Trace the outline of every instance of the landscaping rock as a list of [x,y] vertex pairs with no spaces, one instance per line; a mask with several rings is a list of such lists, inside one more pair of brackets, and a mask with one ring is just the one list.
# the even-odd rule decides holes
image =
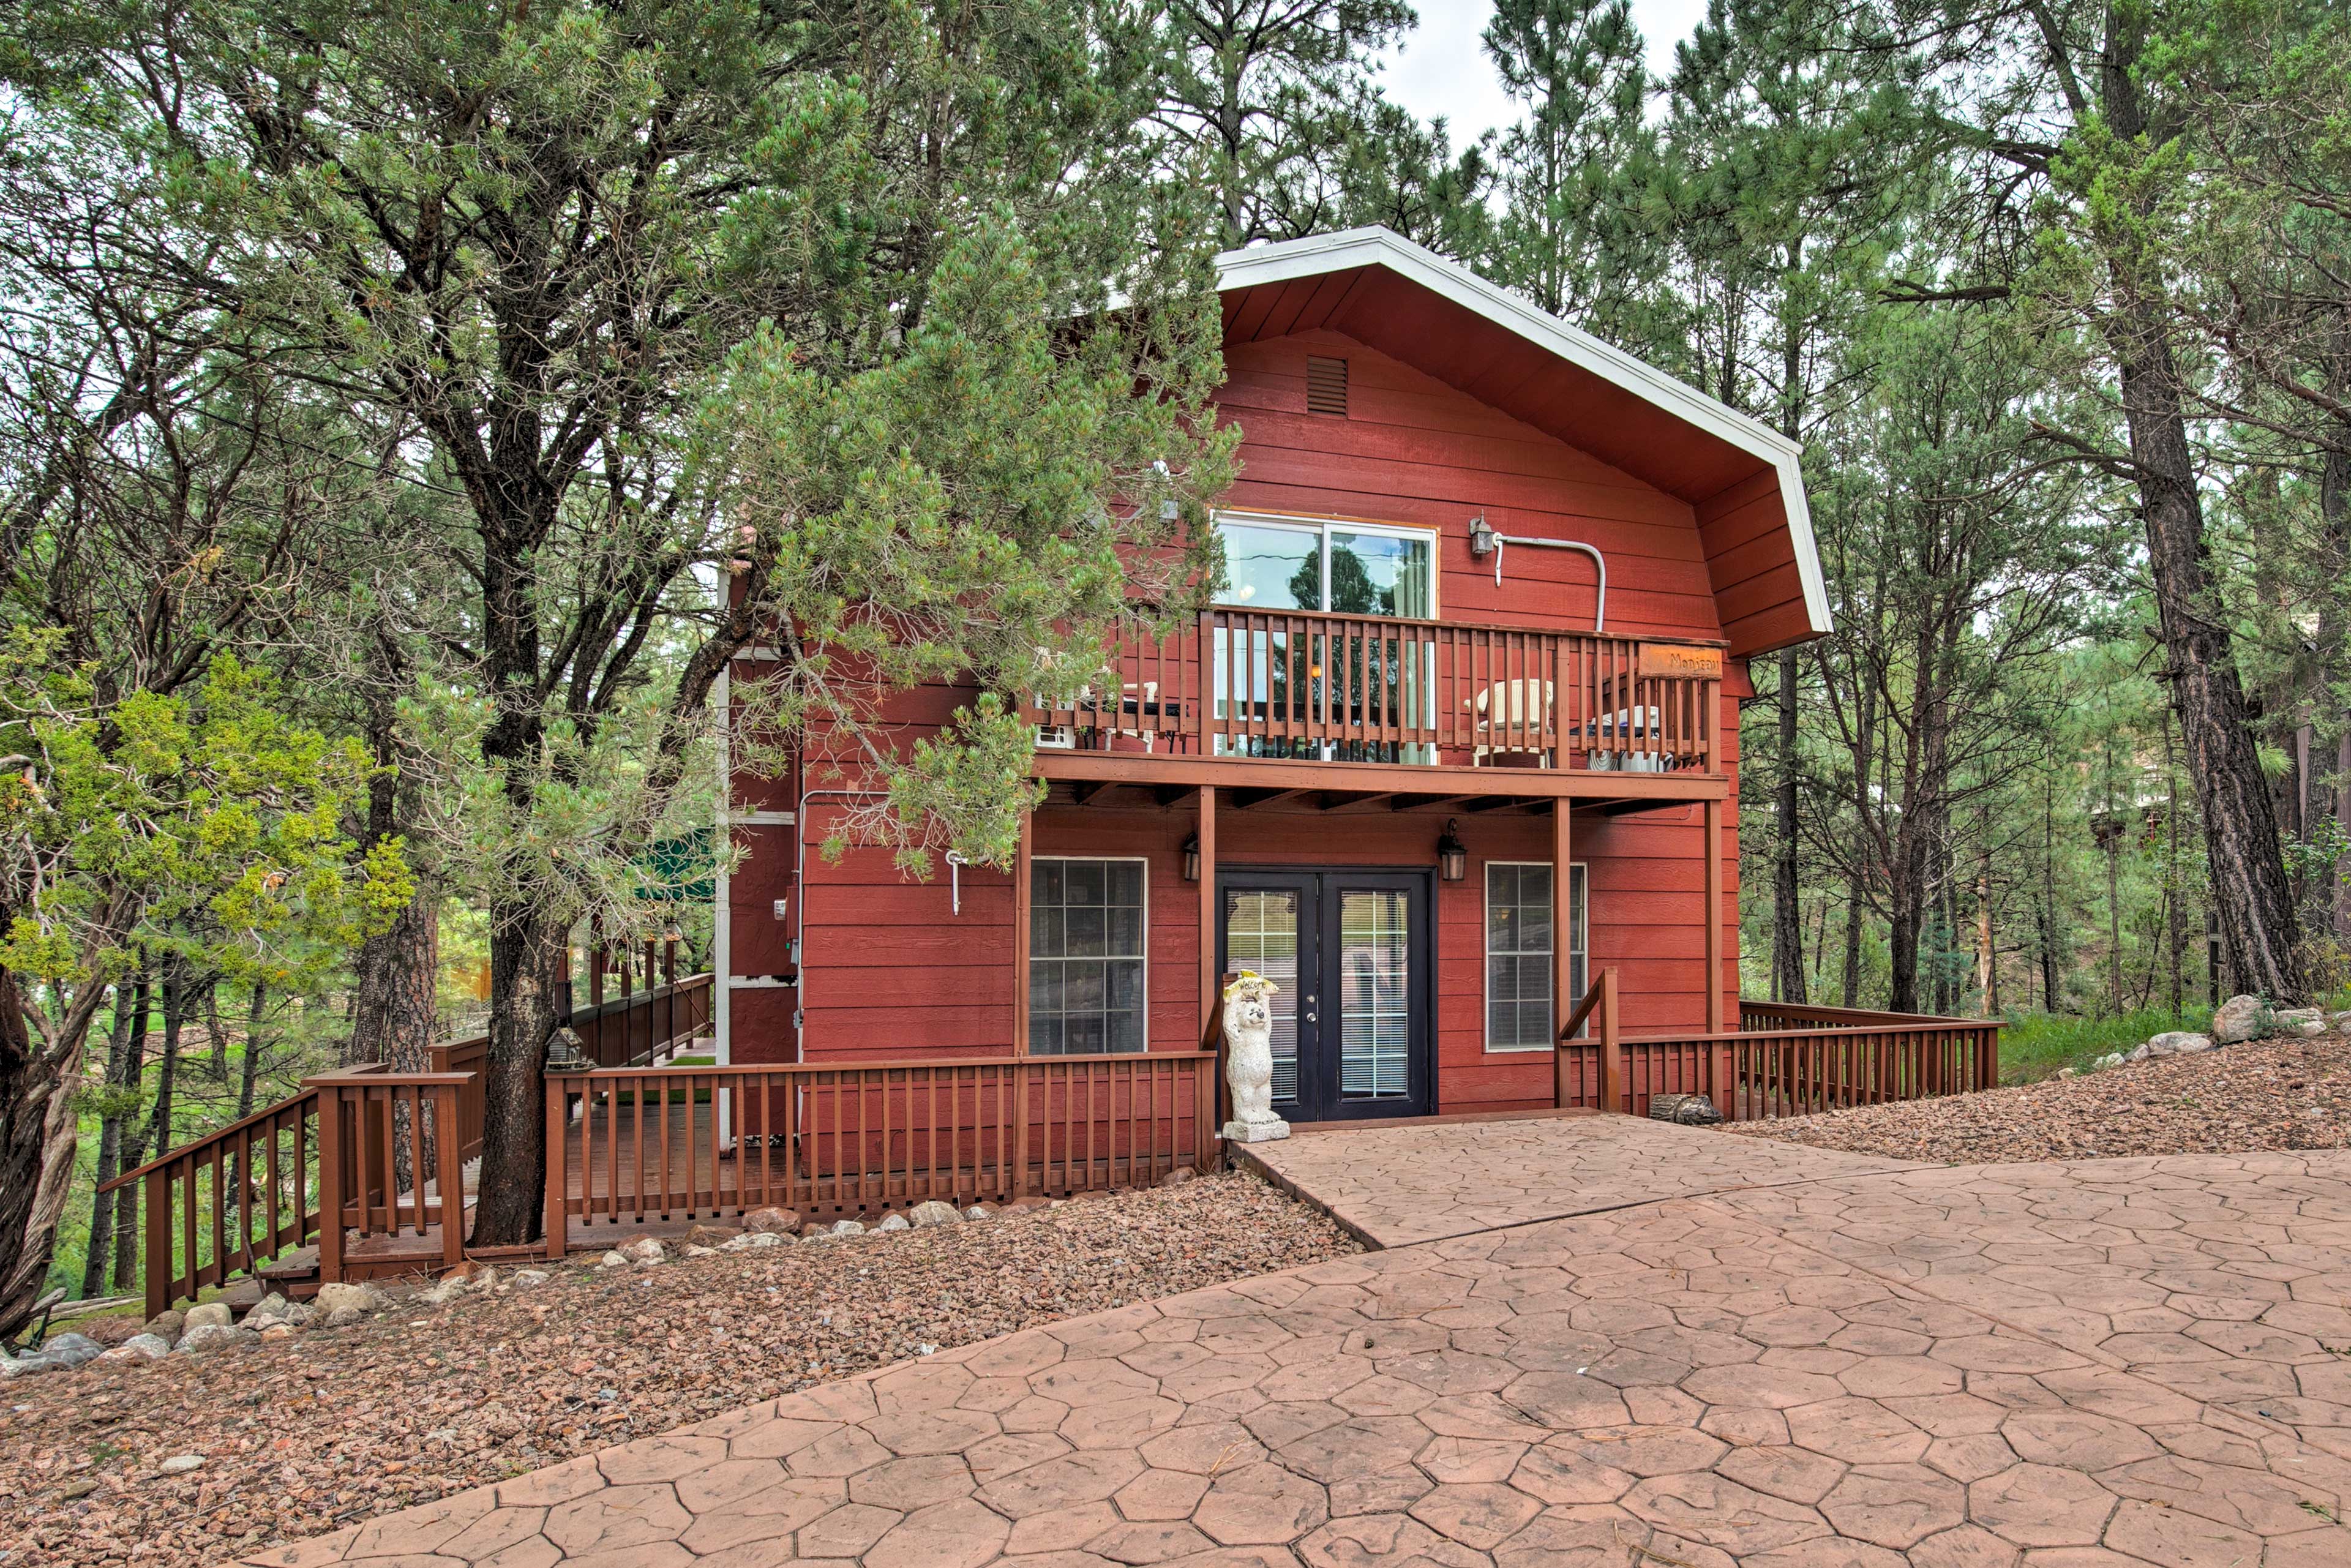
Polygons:
[[963,1218],[961,1212],[952,1204],[934,1199],[916,1205],[909,1210],[907,1217],[914,1227],[924,1228],[938,1225],[960,1223]]
[[257,1330],[267,1323],[282,1319],[290,1303],[283,1294],[273,1291],[263,1297],[246,1314],[246,1325]]
[[264,1341],[276,1341],[294,1337],[299,1331],[292,1324],[280,1320],[273,1320],[257,1331],[257,1337]]
[[725,1242],[735,1239],[744,1233],[741,1228],[700,1223],[696,1223],[689,1228],[684,1239],[687,1248],[715,1249]]
[[508,1276],[508,1282],[514,1287],[519,1289],[534,1289],[546,1283],[552,1276],[548,1270],[534,1269],[521,1269]]
[[417,1300],[424,1305],[437,1308],[447,1304],[466,1293],[470,1287],[470,1281],[463,1276],[453,1276],[440,1281],[419,1294]]
[[316,1322],[320,1315],[315,1306],[308,1302],[291,1302],[281,1315],[281,1321],[296,1328],[307,1328]]
[[371,1309],[356,1305],[346,1305],[325,1312],[317,1325],[327,1328],[338,1328],[363,1322],[372,1315]]
[[2125,1062],[2126,1057],[2121,1052],[2108,1052],[2095,1059],[2092,1064],[2093,1068],[2100,1070],[2119,1066]]
[[2237,1043],[2257,1038],[2266,1032],[2271,1023],[2270,1009],[2260,998],[2247,994],[2229,998],[2215,1010],[2210,1030],[2211,1038],[2222,1045]]
[[204,1455],[187,1454],[169,1458],[162,1461],[158,1468],[160,1473],[166,1475],[179,1475],[192,1472],[201,1468],[205,1463]]
[[200,1353],[227,1348],[251,1341],[256,1337],[251,1331],[214,1323],[199,1323],[187,1330],[175,1348],[182,1353]]
[[16,1377],[73,1368],[105,1354],[106,1347],[86,1334],[71,1332],[52,1336],[38,1349],[13,1358],[0,1354],[0,1377]]
[[599,1260],[599,1266],[605,1269],[627,1268],[632,1260],[623,1253],[618,1250],[607,1250]]
[[842,1237],[862,1235],[866,1232],[867,1227],[860,1220],[848,1218],[844,1218],[836,1222],[831,1228],[831,1234]]
[[770,1248],[782,1244],[790,1239],[785,1234],[758,1230],[747,1232],[719,1245],[716,1249],[723,1252],[737,1253]]
[[802,1222],[800,1214],[792,1209],[770,1206],[752,1210],[744,1216],[744,1228],[747,1232],[781,1234],[799,1231]]
[[963,1218],[967,1221],[989,1219],[995,1218],[998,1212],[997,1205],[983,1201],[973,1205],[964,1209]]
[[1165,1186],[1180,1186],[1194,1179],[1196,1173],[1190,1166],[1178,1166],[1170,1170],[1159,1179],[1158,1185]]
[[648,1236],[640,1236],[622,1245],[618,1250],[630,1261],[641,1265],[653,1265],[666,1261],[668,1252],[660,1239]]
[[362,1283],[329,1282],[320,1286],[314,1301],[316,1308],[330,1319],[342,1311],[354,1310],[362,1314],[378,1312],[389,1302],[381,1291],[371,1285]]
[[147,1321],[142,1332],[162,1338],[168,1343],[175,1343],[185,1327],[185,1314],[178,1310],[168,1310]]
[[184,1315],[183,1330],[191,1331],[199,1327],[210,1326],[229,1327],[233,1321],[233,1314],[227,1303],[221,1301],[212,1301],[191,1307]]
[[896,1213],[892,1213],[885,1216],[873,1228],[877,1231],[898,1231],[912,1228],[905,1216]]
[[2133,1061],[2218,1050],[2217,1042],[2208,1035],[2189,1031],[2168,1031],[2154,1037],[2130,1054],[2128,1059]]
[[151,1360],[158,1359],[169,1354],[171,1343],[154,1333],[142,1333],[133,1336],[108,1354],[108,1358]]
[[2323,1009],[2315,1007],[2278,1009],[2272,1014],[2273,1023],[2283,1030],[2299,1032],[2301,1026],[2312,1022],[2325,1023],[2325,1015]]

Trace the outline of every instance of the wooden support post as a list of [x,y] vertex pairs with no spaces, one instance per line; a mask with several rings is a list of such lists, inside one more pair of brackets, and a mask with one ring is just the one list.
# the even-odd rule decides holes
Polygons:
[[[172,1249],[171,1226],[172,1207],[169,1166],[160,1164],[142,1177],[144,1213],[144,1243],[143,1284],[146,1316],[151,1321],[172,1305],[172,1288],[177,1273]],[[301,1207],[298,1193],[297,1208]]]
[[1199,864],[1198,897],[1199,981],[1198,1029],[1205,1034],[1218,996],[1218,970],[1217,959],[1217,788],[1211,784],[1199,788],[1196,831]]
[[[545,1100],[544,1162],[545,1171],[542,1221],[543,1238],[549,1260],[560,1260],[566,1254],[568,1238],[569,1079],[550,1073],[544,1078]],[[583,1145],[588,1134],[583,1114]]]
[[319,1219],[319,1281],[333,1282],[342,1280],[344,1233],[342,1209],[345,1193],[346,1161],[341,1094],[329,1084],[318,1092]]
[[[1563,796],[1553,802],[1552,844],[1553,876],[1552,936],[1554,1032],[1568,1019],[1582,999],[1573,993],[1572,965],[1572,801]],[[1568,1058],[1563,1040],[1553,1038],[1554,1107],[1564,1108],[1572,1102],[1566,1079]],[[1563,682],[1557,689],[1564,693]]]
[[1030,976],[1033,883],[1033,813],[1024,814],[1019,828],[1014,871],[1012,1037],[1010,1055],[1028,1055],[1030,1035]]
[[1726,1028],[1725,1017],[1723,921],[1724,875],[1722,835],[1723,805],[1719,800],[1708,800],[1704,804],[1705,864],[1705,955],[1707,968],[1707,1029],[1709,1033],[1721,1033]]
[[435,1149],[444,1267],[455,1268],[464,1261],[466,1225],[463,1186],[462,1137],[458,1125],[459,1085],[449,1083],[434,1085]]
[[1604,967],[1600,974],[1601,998],[1595,1011],[1599,1021],[1600,1110],[1607,1114],[1618,1112],[1624,1092],[1624,1063],[1621,1046],[1618,1008],[1618,972],[1614,967]]

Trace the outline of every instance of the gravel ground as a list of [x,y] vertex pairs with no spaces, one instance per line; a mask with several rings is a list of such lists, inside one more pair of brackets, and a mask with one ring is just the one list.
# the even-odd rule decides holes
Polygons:
[[[887,1363],[1085,1312],[1327,1259],[1357,1249],[1327,1218],[1237,1172],[1165,1188],[1082,1197],[1022,1217],[614,1270],[567,1266],[537,1289],[505,1289],[436,1309],[404,1303],[360,1324],[146,1364],[104,1364],[8,1385],[0,1426],[0,1564],[191,1564],[330,1529]],[[164,1458],[204,1455],[193,1474],[162,1476]]]
[[2351,1039],[2332,1035],[2303,1040],[2259,1041],[1968,1095],[1875,1106],[1806,1117],[1739,1124],[1725,1131],[1849,1152],[1959,1165],[2180,1154],[2351,1147]]

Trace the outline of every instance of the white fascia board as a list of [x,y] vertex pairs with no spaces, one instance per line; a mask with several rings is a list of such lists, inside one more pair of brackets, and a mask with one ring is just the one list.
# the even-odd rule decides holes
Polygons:
[[1815,633],[1831,630],[1828,601],[1801,476],[1802,444],[1626,353],[1531,306],[1473,272],[1383,227],[1369,226],[1224,252],[1217,259],[1220,290],[1239,289],[1371,266],[1385,267],[1680,419],[1772,465],[1777,472],[1810,621]]

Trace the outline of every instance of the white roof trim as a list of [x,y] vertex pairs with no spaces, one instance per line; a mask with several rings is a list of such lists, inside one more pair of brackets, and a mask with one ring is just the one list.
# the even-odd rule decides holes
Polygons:
[[1801,444],[1520,298],[1460,266],[1384,228],[1369,226],[1225,252],[1217,259],[1220,292],[1371,266],[1385,267],[1695,426],[1771,465],[1776,471],[1812,630],[1824,634],[1833,623],[1801,474]]

